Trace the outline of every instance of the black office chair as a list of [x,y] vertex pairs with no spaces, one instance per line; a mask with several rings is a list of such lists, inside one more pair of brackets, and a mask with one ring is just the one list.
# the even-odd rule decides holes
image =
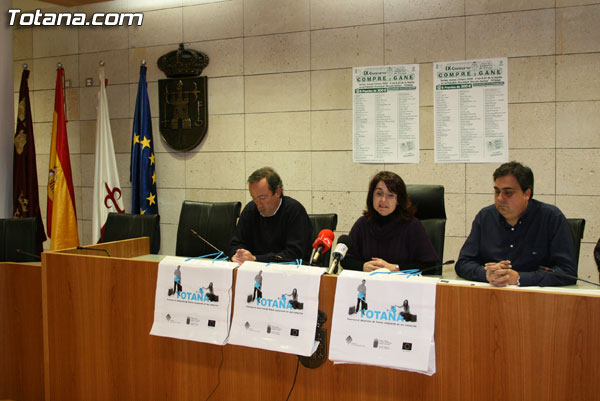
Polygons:
[[109,242],[142,237],[150,237],[150,253],[154,254],[158,254],[160,247],[160,216],[156,214],[140,215],[135,214],[117,213],[112,212],[108,214],[101,242]]
[[[336,213],[330,213],[326,214],[308,214],[312,227],[312,236],[313,240],[318,236],[321,230],[325,229],[336,230],[338,217]],[[318,261],[317,266],[324,267],[328,267],[329,265],[331,250],[323,254]]]
[[581,239],[583,238],[585,226],[585,219],[573,218],[567,218],[571,231],[572,235],[575,254],[575,258],[576,266],[578,266],[579,257],[580,251]]
[[241,202],[226,202],[218,203],[189,201],[185,200],[182,205],[177,233],[176,255],[192,257],[214,253],[217,251],[192,233],[192,229],[200,236],[221,251],[227,253],[235,226],[241,210]]
[[[10,261],[13,262],[31,262],[40,260],[39,256],[40,254],[37,249],[37,231],[38,227],[37,218],[32,217],[28,218],[16,218],[0,219],[0,262]],[[31,256],[38,255],[38,257]]]
[[[443,259],[446,218],[444,198],[444,187],[440,185],[407,185],[407,192],[412,203],[416,208],[415,217],[421,221],[432,244],[440,259]],[[429,272],[427,274],[442,275],[442,266],[437,269]]]
[[598,269],[600,273],[600,239],[599,239],[594,249],[594,258],[598,268]]

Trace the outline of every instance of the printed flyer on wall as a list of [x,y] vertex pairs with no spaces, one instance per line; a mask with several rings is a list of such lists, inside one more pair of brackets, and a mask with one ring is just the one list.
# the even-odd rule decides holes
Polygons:
[[507,58],[495,58],[497,59],[473,60],[434,63],[434,150],[436,163],[499,163],[508,161],[508,67]]
[[336,362],[364,364],[408,370],[431,375],[436,372],[434,335],[435,315],[436,286],[439,279],[398,274],[376,274],[346,270],[338,277],[336,290],[332,324],[329,359]]
[[419,64],[410,65],[398,65],[359,67],[353,68],[353,162],[358,163],[419,163]]
[[229,343],[305,356],[311,356],[318,344],[315,340],[320,282],[324,269],[310,266],[252,262],[246,262],[237,270],[234,313]]
[[199,259],[168,256],[159,263],[155,301],[154,321],[150,334],[160,336],[224,345],[227,338],[231,313],[232,297],[233,269],[238,265],[236,263],[206,259]]

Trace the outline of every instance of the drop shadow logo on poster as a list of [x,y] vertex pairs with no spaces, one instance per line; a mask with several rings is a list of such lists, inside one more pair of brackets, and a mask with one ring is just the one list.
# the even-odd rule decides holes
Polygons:
[[209,284],[205,287],[200,287],[198,291],[199,294],[202,300],[210,302],[218,302],[219,300],[219,296],[214,293],[214,287],[213,282],[209,282]]
[[410,312],[409,299],[404,299],[401,305],[391,305],[388,309],[383,311],[379,310],[373,310],[369,309],[367,301],[367,287],[366,280],[362,279],[361,283],[357,286],[357,292],[356,305],[353,305],[348,308],[348,315],[358,315],[358,317],[365,319],[389,322],[416,323],[417,321],[417,315]]
[[303,302],[299,302],[298,297],[298,292],[296,288],[292,288],[294,289],[288,294],[284,294],[279,298],[285,302],[287,299],[288,305],[287,303],[288,308],[290,306],[294,309],[298,310],[302,310],[304,305],[304,303]]
[[373,343],[373,348],[378,348],[383,350],[387,350],[391,349],[392,344],[393,343],[389,341],[384,339],[378,338],[374,338]]
[[256,303],[260,303],[260,299],[262,298],[262,287],[263,281],[262,270],[260,270],[255,277],[253,287],[252,294],[248,295],[247,300],[248,304],[249,303],[256,301],[258,302]]
[[252,286],[252,294],[248,294],[246,299],[248,303],[255,303],[257,308],[266,308],[284,310],[288,309],[291,310],[302,310],[304,306],[303,302],[299,302],[299,297],[297,289],[293,288],[289,294],[285,293],[275,299],[267,298],[263,297],[263,271],[261,270],[254,276],[254,282]]
[[159,98],[159,128],[162,138],[169,146],[178,151],[187,151],[196,147],[202,140],[206,134],[208,126],[208,112],[207,77],[199,76],[209,62],[209,57],[204,53],[191,49],[185,49],[182,42],[178,49],[165,54],[158,59],[157,64],[169,79],[158,80]]
[[219,297],[214,291],[214,285],[212,281],[206,286],[201,286],[194,292],[184,290],[183,283],[183,278],[184,276],[180,265],[177,266],[173,273],[173,287],[168,287],[168,297],[173,297],[177,300],[196,303],[218,303]]
[[168,289],[168,296],[170,297],[175,294],[179,295],[178,294],[183,291],[182,280],[181,271],[181,267],[182,266],[178,265],[175,270],[173,274],[174,274],[174,278],[173,287]]
[[245,329],[246,330],[250,332],[258,333],[261,331],[259,330],[258,330],[251,325],[249,321],[246,321],[243,326]]
[[360,312],[361,314],[368,309],[367,297],[367,293],[366,280],[364,278],[361,283],[357,288],[357,297],[356,306],[350,306],[348,313],[349,315],[353,315]]

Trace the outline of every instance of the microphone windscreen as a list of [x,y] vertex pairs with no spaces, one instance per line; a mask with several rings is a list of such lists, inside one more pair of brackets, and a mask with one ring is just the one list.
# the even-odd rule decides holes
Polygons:
[[351,247],[352,245],[352,241],[351,237],[348,236],[350,235],[341,235],[338,240],[338,244],[341,243],[345,244],[347,247]]
[[339,258],[337,259],[342,260],[345,256],[348,250],[352,243],[352,242],[351,238],[347,235],[343,235],[339,237],[336,247],[333,253],[334,254],[334,258]]
[[328,251],[331,247],[332,243],[333,243],[334,235],[333,231],[329,229],[325,229],[321,230],[318,236],[315,240],[313,244],[313,248],[316,249],[322,244],[323,248],[322,253],[324,253]]

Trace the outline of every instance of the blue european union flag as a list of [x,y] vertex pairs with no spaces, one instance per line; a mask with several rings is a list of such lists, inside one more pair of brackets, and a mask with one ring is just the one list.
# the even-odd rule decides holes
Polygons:
[[153,144],[152,125],[146,79],[146,73],[147,67],[143,64],[140,68],[140,75],[135,110],[132,139],[131,156],[130,181],[132,185],[132,201],[131,214],[158,214],[157,194],[155,164],[155,156],[153,148]]

